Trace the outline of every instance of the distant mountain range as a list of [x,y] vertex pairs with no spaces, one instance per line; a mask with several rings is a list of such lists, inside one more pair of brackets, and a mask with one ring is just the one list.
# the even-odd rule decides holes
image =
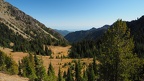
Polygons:
[[63,30],[53,29],[62,35],[63,36],[65,36],[69,33],[71,32],[67,30]]
[[94,40],[100,38],[98,37],[102,37],[100,36],[104,34],[103,33],[109,28],[109,25],[105,25],[102,27],[98,28],[94,28],[94,27],[89,30],[84,30],[72,32],[66,35],[65,38],[66,39],[70,42],[77,42],[83,40]]

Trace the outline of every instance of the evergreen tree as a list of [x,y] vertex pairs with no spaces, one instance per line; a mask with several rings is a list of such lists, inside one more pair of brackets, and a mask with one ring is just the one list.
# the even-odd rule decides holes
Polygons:
[[75,62],[75,77],[76,81],[81,81],[81,65],[80,60],[77,62]]
[[35,72],[35,68],[32,63],[33,62],[30,62],[29,56],[24,57],[21,61],[22,69],[22,76],[30,78],[30,80],[33,80],[37,77]]
[[47,78],[46,71],[43,65],[43,63],[42,59],[39,59],[35,54],[34,59],[35,63],[35,67],[37,78],[34,80],[39,81],[43,81],[44,80],[45,81]]
[[95,76],[93,68],[93,65],[91,63],[87,69],[87,71],[88,81],[95,81]]
[[47,46],[45,46],[45,54],[49,56],[53,53],[52,52],[50,49],[49,50]]
[[64,71],[63,76],[64,79],[66,79],[67,75],[66,71]]
[[75,81],[73,79],[72,72],[71,68],[68,68],[66,81]]
[[22,76],[22,66],[19,60],[18,65],[19,63],[18,72],[19,72],[18,75]]
[[51,75],[55,76],[53,75],[55,75],[54,69],[51,62],[50,62],[47,74],[50,76]]
[[137,65],[138,65],[139,60],[135,54],[133,54],[133,50],[134,46],[132,38],[130,36],[130,31],[127,27],[126,23],[121,20],[117,20],[113,25],[106,33],[103,38],[103,42],[100,46],[101,55],[99,60],[101,64],[100,67],[101,71],[100,75],[101,79],[109,81],[126,81],[131,80],[133,75],[135,74]]
[[56,81],[57,79],[55,75],[54,69],[51,62],[50,63],[48,69],[47,75],[48,74],[49,81]]
[[88,81],[87,71],[83,71],[83,77],[82,81]]
[[5,64],[6,66],[5,61],[5,55],[1,50],[0,53],[0,71],[4,71],[5,69]]
[[3,52],[0,50],[0,71],[7,72],[5,73],[12,74],[18,74],[18,66],[14,60],[13,61],[12,57],[8,56]]
[[93,64],[92,62],[93,65],[93,69],[96,76],[98,74],[96,61],[96,57],[93,58]]
[[56,81],[63,81],[63,79],[60,68],[59,66],[58,76],[58,80]]

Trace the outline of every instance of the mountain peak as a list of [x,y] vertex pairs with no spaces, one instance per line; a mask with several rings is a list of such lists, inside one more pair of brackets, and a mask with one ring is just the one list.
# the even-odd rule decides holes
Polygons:
[[89,30],[95,30],[97,28],[93,27]]

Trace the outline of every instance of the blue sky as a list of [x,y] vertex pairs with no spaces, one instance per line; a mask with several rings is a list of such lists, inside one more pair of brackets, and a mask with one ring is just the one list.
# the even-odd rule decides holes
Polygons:
[[50,27],[54,29],[68,30],[72,31],[73,30],[84,30],[89,29],[93,27],[100,27],[106,24],[110,24],[109,25],[116,21],[118,19],[122,19],[128,21],[134,20],[144,15],[144,0],[5,0],[15,6],[26,13],[27,14],[33,17],[43,23],[48,27]]

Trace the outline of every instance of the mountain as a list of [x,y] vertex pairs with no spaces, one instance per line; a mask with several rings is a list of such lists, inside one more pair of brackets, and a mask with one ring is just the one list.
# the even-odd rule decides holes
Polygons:
[[71,32],[66,30],[61,30],[53,29],[59,33],[63,36],[65,36],[69,33]]
[[129,27],[131,32],[131,36],[133,36],[133,39],[135,43],[135,51],[138,55],[140,57],[144,57],[144,16],[140,17],[139,19],[128,22],[127,23],[128,28]]
[[73,32],[70,33],[65,36],[66,39],[70,42],[77,42],[83,40],[88,40],[86,39],[91,40],[93,40],[98,38],[101,37],[102,34],[108,29],[109,25],[104,25],[104,26],[97,29],[98,28],[94,28],[94,27],[89,30],[84,30]]
[[[93,57],[93,54],[95,54],[99,53],[98,50],[100,44],[106,41],[104,35],[103,36],[99,36],[102,35],[104,31],[103,32],[104,28],[106,32],[107,27],[103,27],[98,29],[93,28],[87,31],[96,31],[94,32],[89,34],[85,37],[83,38],[85,39],[89,39],[87,40],[85,40],[73,43],[72,45],[71,52],[69,55],[71,56],[69,57],[73,57],[73,53],[74,54],[77,56],[74,56],[74,58],[80,57],[78,56],[80,55],[76,55],[79,54],[83,57]],[[127,33],[129,30],[129,33],[128,33],[133,40],[134,44],[134,47],[133,52],[140,58],[144,58],[144,16],[141,17],[136,20],[129,21],[125,21],[128,28]],[[109,29],[110,30],[115,30],[111,28],[115,25],[112,24]],[[89,40],[91,39],[97,39],[97,37],[102,37],[100,38],[98,39],[100,40]],[[117,34],[118,31],[116,31],[112,34]],[[110,34],[107,35],[110,36]],[[100,35],[97,35],[98,34]],[[95,38],[94,37],[95,35]]]
[[37,20],[30,16],[25,13],[7,2],[3,1],[5,0],[0,0],[0,26],[1,30],[0,35],[0,46],[9,47],[13,48],[14,49],[17,51],[37,51],[37,53],[42,53],[42,49],[44,51],[43,45],[65,45],[67,44],[67,40],[61,35],[52,29],[50,28],[48,28],[43,24]]

